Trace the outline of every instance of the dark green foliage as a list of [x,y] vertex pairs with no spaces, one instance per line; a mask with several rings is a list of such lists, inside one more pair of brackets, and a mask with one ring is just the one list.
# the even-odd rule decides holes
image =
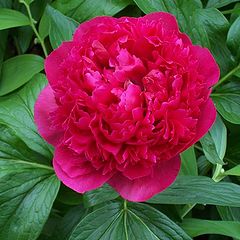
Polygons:
[[[12,0],[0,0],[0,240],[98,240],[187,240],[202,235],[204,239],[240,239],[240,110],[240,2],[235,0],[94,0]],[[212,98],[219,113],[216,122],[206,135],[196,144],[181,154],[182,168],[177,180],[167,189],[143,204],[126,202],[108,185],[81,195],[60,184],[51,165],[53,150],[38,134],[33,118],[33,107],[38,95],[47,83],[44,72],[44,58],[64,41],[69,41],[76,28],[80,23],[97,16],[132,16],[137,17],[156,11],[166,11],[176,16],[180,29],[191,37],[193,43],[209,48],[220,67],[221,79],[213,88]]]

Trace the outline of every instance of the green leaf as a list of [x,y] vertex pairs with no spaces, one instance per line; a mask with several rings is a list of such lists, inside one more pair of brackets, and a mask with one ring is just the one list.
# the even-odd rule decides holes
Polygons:
[[240,176],[240,165],[239,165],[235,166],[235,167],[224,172],[223,175],[228,176],[229,175],[236,176]]
[[230,71],[236,64],[236,63],[230,51],[227,46],[226,41],[226,35],[229,28],[229,22],[221,12],[213,8],[207,9],[197,9],[194,14],[193,19],[193,23],[190,23],[190,36],[195,44],[199,44],[203,46],[208,48],[211,52],[216,60],[221,70],[221,75],[224,75]]
[[64,41],[68,41],[72,39],[72,36],[75,30],[78,25],[74,20],[64,15],[57,10],[48,5],[47,5],[46,9],[46,13],[48,14],[50,25],[49,35],[51,44],[54,49],[58,47]]
[[225,206],[240,207],[240,186],[236,184],[232,183],[224,182],[220,182],[216,183],[210,178],[202,176],[179,176],[175,182],[168,188],[164,191],[147,201],[150,203],[167,204],[205,204]]
[[94,240],[98,239],[107,240],[111,239],[118,240],[129,240],[127,239],[136,240],[144,239],[151,240],[186,240],[190,239],[179,226],[178,226],[167,217],[159,211],[145,204],[135,203],[128,203],[128,206],[125,205],[124,207],[122,203],[111,203],[101,208],[96,210],[85,217],[76,227],[73,231],[69,239],[70,240]]
[[26,54],[24,55],[20,55],[9,59],[4,62],[2,68],[2,73],[0,81],[0,96],[6,95],[7,94],[15,90],[27,82],[37,73],[38,73],[44,69],[44,59],[41,57],[37,55],[30,54]]
[[240,95],[233,93],[229,93],[231,92],[227,93],[215,93],[211,95],[213,100],[216,105],[218,111],[222,116],[224,118],[231,123],[240,124]]
[[17,35],[15,39],[15,44],[19,46],[19,51],[21,54],[25,53],[28,49],[32,41],[34,33],[31,27],[27,26],[23,26],[25,27],[19,27],[16,31],[16,35]]
[[212,164],[206,159],[205,155],[200,156],[197,160],[197,163],[198,167],[199,175],[207,175],[207,174],[212,168]]
[[217,116],[216,120],[214,124],[209,131],[200,141],[202,145],[204,154],[209,161],[214,164],[219,164],[223,165],[224,164],[223,159],[225,155],[227,143],[227,130],[220,116]]
[[240,13],[240,2],[236,3],[233,9],[229,10],[229,11],[231,14],[230,18],[230,22],[233,23],[238,17]]
[[239,58],[240,56],[240,44],[239,46],[240,38],[240,30],[239,32],[240,26],[240,15],[234,22],[231,26],[228,33],[227,38],[227,44],[229,48],[236,57]]
[[39,25],[39,34],[42,39],[45,39],[49,34],[50,30],[49,17],[46,11],[45,10],[41,18]]
[[87,192],[83,195],[83,202],[85,207],[88,208],[104,202],[112,200],[118,197],[119,196],[117,192],[112,189],[109,185],[105,184],[105,185],[95,190]]
[[1,0],[0,3],[0,8],[11,8],[12,4],[12,0]]
[[202,4],[200,0],[195,0],[188,2],[178,0],[174,1],[162,0],[134,0],[134,1],[144,13],[149,13],[153,12],[160,11],[170,12],[175,15],[182,19],[185,22],[181,24],[186,24],[186,19],[190,13],[187,13],[187,10],[191,10],[193,11],[198,8],[202,8]]
[[194,149],[194,146],[193,146],[189,148],[188,149],[181,153],[181,170],[180,174],[183,175],[189,175],[191,176],[198,175],[198,173],[196,157]]
[[84,216],[86,210],[81,206],[77,206],[70,209],[64,216],[59,223],[56,228],[51,239],[56,240],[68,240],[71,234],[71,233],[76,226]]
[[46,164],[48,163],[48,159],[39,153],[34,152],[34,151],[29,149],[27,145],[17,136],[15,136],[16,133],[11,130],[9,130],[6,126],[1,123],[0,124],[1,133],[0,138],[0,159],[6,159],[20,161],[20,160],[25,161],[30,163],[32,161],[39,164]]
[[10,95],[6,97],[0,98],[0,121],[10,126],[27,145],[31,149],[43,155],[49,159],[53,158],[52,157],[52,151],[50,147],[42,138],[37,131],[34,123],[33,110],[36,99],[42,89],[43,89],[47,82],[44,74],[36,74],[33,78],[29,83],[16,93],[14,95]]
[[169,12],[175,15],[177,18],[182,29],[182,30],[186,29],[188,24],[192,24],[191,23],[187,23],[188,19],[195,10],[199,8],[202,8],[202,4],[200,0],[187,1],[182,1],[178,0],[174,1],[164,0],[134,0],[134,1],[143,12],[147,14],[153,12],[160,11]]
[[119,12],[130,4],[132,2],[129,0],[120,0],[116,1],[104,0],[99,1],[93,0],[72,0],[68,1],[62,0],[56,0],[53,5],[56,8],[64,14],[68,15],[69,16],[79,22],[82,22],[95,17],[98,16],[106,16],[104,15],[112,16]]
[[240,78],[240,69],[233,74],[239,78]]
[[78,205],[82,203],[82,194],[76,192],[69,188],[64,185],[61,185],[58,195],[57,200],[58,201],[66,205]]
[[207,4],[207,7],[210,8],[220,8],[232,3],[240,1],[238,0],[209,0]]
[[52,167],[43,164],[37,163],[41,158],[37,153],[33,153],[16,134],[16,133],[5,125],[0,124],[0,130],[1,134],[0,141],[0,213],[0,239],[9,240],[15,239],[24,240],[32,240],[37,238],[40,233],[43,226],[47,219],[59,188],[60,183],[54,174]]
[[29,20],[25,15],[20,12],[10,9],[4,8],[0,8],[0,30],[16,27],[30,25],[30,21]]
[[8,30],[2,30],[4,31],[0,31],[0,40],[1,38],[0,45],[0,77],[1,75],[2,64],[4,57],[7,44],[8,34]]
[[[14,36],[16,33],[16,46],[18,43],[21,54],[25,53],[32,45],[30,44],[33,42],[34,34],[32,27],[28,26],[23,26],[25,27],[20,27],[16,29],[16,32],[14,32]],[[32,2],[30,7],[32,16],[35,21],[38,22],[43,13],[46,6],[48,0],[38,0],[33,2]],[[24,14],[27,14],[26,8],[24,5],[20,5],[21,8],[20,8]]]
[[217,206],[217,209],[219,214],[223,220],[228,221],[240,221],[240,208],[226,207],[228,206],[222,207],[224,206]]
[[192,219],[184,219],[182,224],[181,225],[182,228],[192,237],[194,237],[206,234],[215,234],[227,236],[235,238],[240,238],[240,222],[226,221],[214,221],[208,220],[196,219],[190,218]]

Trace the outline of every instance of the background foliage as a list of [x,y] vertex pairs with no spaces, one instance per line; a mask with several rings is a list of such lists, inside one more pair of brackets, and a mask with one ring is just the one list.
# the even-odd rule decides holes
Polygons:
[[[211,240],[232,239],[240,239],[240,105],[240,1],[234,0],[86,0],[0,0],[0,201],[0,240],[35,240],[94,240],[98,239],[129,240],[170,240],[207,239]],[[33,107],[38,94],[46,84],[44,72],[44,58],[63,41],[70,40],[78,24],[99,15],[122,16],[131,16],[138,17],[154,11],[164,11],[172,13],[177,17],[180,28],[190,36],[194,44],[198,44],[210,49],[221,69],[221,79],[214,88],[211,96],[215,103],[219,114],[214,125],[201,141],[182,153],[182,167],[180,175],[171,187],[151,199],[146,203],[135,203],[125,202],[106,184],[101,188],[82,195],[76,193],[61,184],[55,175],[51,163],[53,149],[39,135],[33,121]]]

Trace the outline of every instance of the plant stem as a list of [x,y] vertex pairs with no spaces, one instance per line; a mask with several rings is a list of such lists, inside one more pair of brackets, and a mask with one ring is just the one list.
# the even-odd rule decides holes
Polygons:
[[222,11],[220,12],[223,14],[228,14],[235,13],[239,13],[240,12],[240,8],[235,8],[237,9],[233,9]]
[[29,18],[30,22],[30,24],[38,40],[42,47],[44,55],[45,55],[46,58],[48,54],[45,46],[44,41],[40,36],[35,26],[35,22],[37,22],[33,19],[29,5],[24,1],[19,1],[25,5]]
[[217,84],[214,85],[213,89],[214,89],[220,85],[227,80],[229,80],[227,79],[233,75],[233,74],[239,70],[240,70],[240,63],[239,65],[226,74],[226,75],[219,80]]
[[203,152],[203,149],[199,146],[195,144],[194,147],[195,148],[202,152]]
[[127,208],[127,200],[124,200],[124,209],[126,212]]

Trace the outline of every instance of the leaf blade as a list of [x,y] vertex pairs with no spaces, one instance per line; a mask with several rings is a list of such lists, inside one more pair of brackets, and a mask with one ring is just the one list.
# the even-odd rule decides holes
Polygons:
[[30,22],[28,18],[23,14],[22,13],[15,10],[4,8],[0,8],[0,30],[16,27],[30,25]]
[[210,178],[202,176],[179,176],[175,182],[168,188],[164,191],[147,201],[147,202],[157,204],[204,204],[225,206],[240,207],[240,186],[236,184],[232,183],[224,182],[220,182],[216,183]]
[[239,228],[240,230],[240,224],[239,222],[227,221],[216,221],[197,219],[185,219],[181,225],[186,232],[192,237],[194,237],[206,234],[217,234],[231,237],[236,238],[240,238],[240,233]]
[[25,55],[20,55],[9,59],[4,62],[2,66],[2,73],[0,81],[0,96],[3,96],[15,90],[20,87],[27,82],[37,73],[38,73],[44,69],[44,59],[41,57],[37,55],[29,54],[23,54]]
[[[59,180],[56,177],[52,168],[42,163],[36,163],[35,157],[40,156],[32,152],[19,138],[15,133],[15,132],[5,125],[0,124],[1,133],[0,142],[0,209],[1,213],[0,218],[0,239],[12,240],[10,239],[29,240],[36,239],[40,233],[47,219],[58,191],[60,184]],[[6,148],[6,143],[13,143],[12,148]],[[27,151],[29,152],[26,156],[24,155]]]
[[46,158],[51,159],[52,157],[52,151],[51,146],[46,143],[42,138],[37,131],[34,121],[33,111],[35,102],[39,93],[45,86],[47,82],[44,74],[38,74],[33,77],[33,79],[15,94],[6,97],[0,98],[0,121],[8,126],[15,131],[20,138],[26,143],[29,148],[45,156]]
[[49,17],[50,27],[49,34],[50,42],[53,48],[54,49],[60,46],[60,44],[64,41],[68,41],[72,39],[72,36],[78,24],[72,19],[69,18],[57,10],[53,8],[49,5],[47,5],[46,10],[47,16]]

